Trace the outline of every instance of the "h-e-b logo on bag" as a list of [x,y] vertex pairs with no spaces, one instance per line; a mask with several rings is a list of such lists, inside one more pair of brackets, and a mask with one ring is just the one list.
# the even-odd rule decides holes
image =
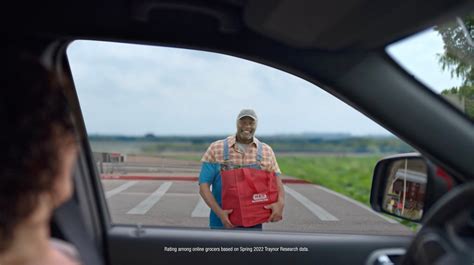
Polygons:
[[267,194],[263,193],[259,193],[257,194],[253,194],[252,201],[252,203],[256,203],[261,202],[268,201],[268,197]]

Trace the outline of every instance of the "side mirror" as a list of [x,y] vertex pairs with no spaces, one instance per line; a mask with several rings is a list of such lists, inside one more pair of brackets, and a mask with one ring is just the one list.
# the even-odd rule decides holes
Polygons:
[[404,154],[396,155],[384,158],[378,162],[375,168],[373,178],[370,202],[374,210],[405,219],[416,222],[421,222],[424,214],[436,200],[446,193],[454,185],[454,180],[440,168],[435,165],[417,153]]

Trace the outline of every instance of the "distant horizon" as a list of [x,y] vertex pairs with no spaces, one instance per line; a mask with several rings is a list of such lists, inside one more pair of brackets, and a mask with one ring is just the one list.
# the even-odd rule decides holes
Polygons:
[[[270,134],[255,134],[255,137],[293,137],[297,136],[316,137],[322,136],[329,137],[366,137],[392,137],[399,138],[391,134],[357,134],[337,132],[306,132],[302,133],[292,133]],[[155,134],[151,133],[141,134],[112,134],[92,133],[88,133],[88,137],[132,137],[136,138],[155,137],[219,137],[228,136],[233,134],[179,134]]]

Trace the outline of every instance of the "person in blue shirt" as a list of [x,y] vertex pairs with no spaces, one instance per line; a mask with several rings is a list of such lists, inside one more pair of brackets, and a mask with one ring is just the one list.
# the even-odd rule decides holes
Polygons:
[[[212,143],[203,156],[201,160],[202,164],[199,178],[200,194],[205,202],[211,209],[209,226],[213,229],[226,228],[234,228],[235,226],[230,222],[229,217],[233,210],[231,209],[222,209],[222,204],[221,199],[222,193],[221,170],[243,167],[247,167],[256,168],[270,172],[274,172],[278,176],[280,176],[281,173],[273,151],[269,145],[261,142],[254,136],[256,129],[258,120],[255,111],[250,109],[243,109],[237,117],[237,130],[236,134]],[[272,212],[267,222],[276,222],[282,220],[284,204],[284,189],[280,177],[277,178],[278,192],[278,201],[264,207]],[[248,228],[262,229],[262,224]]]

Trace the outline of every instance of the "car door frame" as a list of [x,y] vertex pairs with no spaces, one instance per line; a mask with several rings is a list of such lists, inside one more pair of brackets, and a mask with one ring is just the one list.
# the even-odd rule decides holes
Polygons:
[[[142,227],[134,225],[126,225],[112,224],[104,194],[93,159],[77,95],[74,90],[69,96],[73,108],[81,143],[81,147],[77,170],[75,174],[76,196],[89,231],[105,257],[107,264],[132,264],[137,261],[180,262],[196,260],[197,255],[172,255],[158,250],[166,244],[186,244],[190,246],[206,246],[225,245],[232,241],[247,246],[257,245],[273,246],[292,245],[303,242],[314,251],[306,255],[292,256],[276,256],[275,262],[295,262],[309,264],[318,261],[328,262],[332,264],[344,264],[364,261],[372,251],[387,248],[406,248],[412,237],[351,235],[336,235],[264,232],[260,233],[235,231],[211,231],[204,229],[161,227]],[[361,72],[381,73],[384,77],[383,70],[392,69],[390,78],[393,82],[392,86],[402,85],[403,91],[410,92],[408,97],[404,95],[399,96],[400,102],[412,96],[416,99],[430,98],[430,104],[434,104],[442,112],[449,111],[447,115],[455,121],[447,127],[461,125],[462,133],[468,128],[464,117],[455,111],[453,107],[440,100],[437,95],[425,89],[420,89],[420,83],[412,77],[408,75],[385,54],[379,52],[354,53],[346,54],[342,53],[328,54],[323,53],[307,54],[298,52],[285,63],[272,57],[266,52],[258,56],[259,49],[242,55],[240,50],[230,50],[225,52],[272,66],[304,78],[336,96],[365,114],[370,112],[375,114],[370,115],[373,119],[390,127],[396,127],[400,121],[391,122],[366,105],[370,97],[365,98],[351,92],[351,88],[360,88],[363,82],[354,86],[353,81],[361,77]],[[58,71],[72,78],[66,54],[68,41],[53,42],[49,49],[54,52],[45,52],[44,58],[52,57],[52,66]],[[225,254],[212,255],[211,264],[223,262],[234,264],[259,260],[264,262],[274,257],[265,255],[251,256],[242,255],[230,260]],[[311,67],[308,59],[302,64],[298,64],[297,60],[311,55],[325,62],[334,62],[325,66],[329,69],[322,69],[322,64]],[[409,129],[401,132],[391,128],[392,133],[396,131],[405,139],[413,132]],[[430,156],[429,148],[418,142],[415,146],[425,151],[425,155]],[[339,67],[346,71],[345,76],[336,76],[334,70]],[[340,255],[340,253],[352,253],[355,246],[357,250],[356,256]],[[380,96],[380,92],[372,88],[366,93]],[[460,173],[451,167],[451,163],[445,165],[453,172]],[[125,249],[132,250],[133,255],[124,252]],[[418,138],[410,138],[412,145]],[[370,80],[364,82],[372,82],[381,80]],[[367,74],[361,78],[370,78]],[[461,135],[461,139],[466,139],[465,135]],[[205,49],[202,47],[193,47],[197,49]],[[315,77],[321,77],[316,82]],[[438,117],[442,113],[435,113]],[[407,105],[408,109],[414,109]]]

